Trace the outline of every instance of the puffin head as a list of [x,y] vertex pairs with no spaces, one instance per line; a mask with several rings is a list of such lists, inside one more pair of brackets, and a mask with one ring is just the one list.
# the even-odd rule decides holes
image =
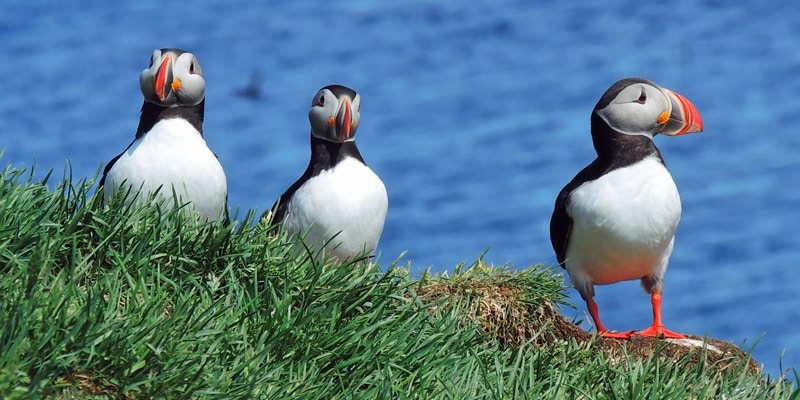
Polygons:
[[627,78],[614,83],[604,94],[598,102],[593,112],[615,131],[627,135],[643,135],[651,138],[658,133],[670,136],[676,136],[694,132],[701,132],[703,128],[701,117],[696,108],[691,102],[681,95],[670,90],[663,88],[648,80],[640,78]]
[[156,49],[151,57],[149,67],[140,73],[140,87],[146,101],[166,107],[177,106],[195,106],[204,100],[205,83],[200,65],[197,59],[192,53],[179,49]]
[[347,87],[339,85],[331,85],[321,88],[314,97],[309,112],[309,119],[311,127],[311,133],[314,137],[332,142],[342,143],[355,140],[355,135],[360,119],[360,95],[353,90]]

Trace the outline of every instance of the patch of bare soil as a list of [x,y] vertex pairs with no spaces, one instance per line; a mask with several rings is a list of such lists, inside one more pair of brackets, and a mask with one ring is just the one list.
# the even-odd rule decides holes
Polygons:
[[129,393],[121,393],[120,388],[102,379],[96,377],[90,372],[74,371],[68,376],[63,376],[59,378],[59,382],[65,385],[59,393],[54,394],[53,398],[60,399],[79,398],[87,395],[98,396],[106,396],[117,399],[133,399],[134,397]]

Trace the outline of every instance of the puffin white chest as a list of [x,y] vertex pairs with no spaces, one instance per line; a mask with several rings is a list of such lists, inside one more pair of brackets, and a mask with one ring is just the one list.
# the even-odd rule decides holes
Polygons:
[[[190,201],[192,206],[204,218],[210,220],[218,220],[224,215],[227,192],[227,183],[223,168],[198,131],[184,119],[174,118],[161,121],[155,124],[151,131],[135,141],[118,159],[106,176],[104,198],[107,202],[113,194],[121,185],[134,191],[141,189],[139,199],[158,191],[161,198],[171,198],[174,189],[179,205]],[[134,200],[131,195],[129,201]]]
[[624,280],[638,279],[648,275],[660,276],[665,272],[672,249],[674,234],[680,220],[681,206],[678,190],[670,174],[660,161],[652,156],[632,165],[614,170],[595,180],[587,182],[575,189],[571,195],[566,211],[574,219],[566,256],[566,265],[569,272],[595,284],[609,284]]
[[329,242],[326,248],[328,254],[341,258],[348,258],[365,251],[370,254],[375,250],[382,232],[388,207],[388,196],[384,185],[375,173],[361,162],[353,158],[347,158],[332,168],[324,171],[305,182],[294,194],[290,200],[284,225],[288,232],[306,234],[305,241],[309,244]]

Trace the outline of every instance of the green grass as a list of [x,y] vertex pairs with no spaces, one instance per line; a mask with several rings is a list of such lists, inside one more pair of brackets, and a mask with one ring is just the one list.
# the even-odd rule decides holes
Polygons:
[[94,192],[93,179],[74,181],[68,172],[51,190],[46,179],[36,180],[33,173],[7,166],[0,180],[0,398],[224,398],[309,399],[561,399],[718,398],[785,399],[798,397],[797,385],[783,380],[755,377],[735,368],[722,371],[699,364],[692,367],[687,360],[627,359],[613,365],[591,346],[570,341],[536,349],[530,342],[518,347],[503,346],[466,317],[476,299],[461,299],[429,312],[445,300],[426,301],[414,294],[429,281],[465,284],[472,282],[512,285],[521,289],[531,304],[565,301],[563,279],[540,266],[516,271],[503,268],[484,268],[480,263],[458,268],[452,276],[410,277],[411,266],[388,265],[381,267],[358,261],[335,266],[301,250],[282,234],[273,234],[249,212],[228,225],[195,224],[181,212],[163,211],[156,205],[125,207],[119,198],[106,207]]

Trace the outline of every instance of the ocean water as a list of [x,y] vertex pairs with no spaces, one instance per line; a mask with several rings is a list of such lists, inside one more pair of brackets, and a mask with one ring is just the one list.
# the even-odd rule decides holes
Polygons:
[[[90,176],[132,141],[142,102],[137,79],[155,47],[181,47],[198,55],[207,83],[205,137],[228,171],[231,207],[265,209],[302,173],[309,159],[307,110],[312,97],[324,84],[339,83],[355,88],[363,97],[357,143],[367,162],[383,179],[390,194],[390,209],[379,251],[383,265],[399,258],[413,270],[449,271],[461,262],[471,263],[487,248],[485,260],[518,268],[556,262],[547,236],[554,198],[563,185],[594,158],[589,131],[589,114],[608,85],[623,77],[644,76],[691,99],[703,117],[705,133],[655,139],[680,189],[684,211],[665,285],[664,320],[669,329],[753,345],[755,358],[773,376],[800,364],[800,264],[799,134],[796,121],[800,103],[800,2],[735,2],[709,1],[661,3],[620,0],[561,2],[545,5],[536,2],[483,0],[466,3],[410,0],[393,4],[372,1],[214,2],[169,3],[142,0],[128,4],[9,0],[0,5],[0,147],[5,150],[2,162],[61,173],[68,158],[75,177]],[[606,326],[617,330],[640,329],[651,323],[649,298],[634,281],[597,288],[597,300]],[[573,308],[561,310],[566,316],[586,319],[585,306],[572,289]]]

